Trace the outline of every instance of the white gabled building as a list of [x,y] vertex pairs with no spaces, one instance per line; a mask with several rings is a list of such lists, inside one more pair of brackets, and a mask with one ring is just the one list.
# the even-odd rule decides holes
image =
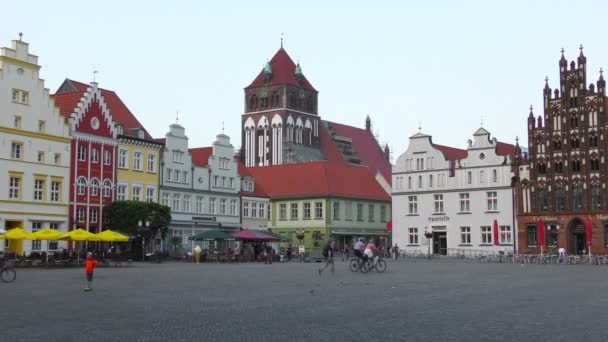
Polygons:
[[[430,244],[431,254],[452,254],[462,251],[469,251],[473,253],[505,251],[512,250],[515,239],[512,179],[515,175],[512,163],[515,146],[499,142],[485,129],[481,128],[475,132],[473,141],[468,140],[468,148],[464,150],[438,145],[432,142],[431,136],[419,133],[411,137],[407,151],[399,157],[393,169],[393,242],[398,243],[401,249],[427,252]],[[498,225],[498,234],[493,227],[494,219]],[[432,237],[427,239],[424,232],[430,232]]]
[[[11,48],[0,49],[0,111],[0,207],[0,228],[7,230],[20,227],[29,232],[45,228],[53,228],[65,232],[68,228],[68,212],[70,177],[70,146],[71,140],[69,126],[59,112],[39,76],[38,56],[29,54],[28,44],[20,40],[14,40]],[[18,241],[0,240],[2,251],[18,254],[58,249],[67,246],[66,242],[26,241]]]
[[188,237],[210,230],[222,230],[227,232],[240,230],[241,224],[240,207],[240,193],[241,182],[238,172],[238,164],[234,157],[234,148],[228,136],[223,134],[218,134],[215,141],[211,147],[193,148],[188,148],[188,140],[184,127],[172,123],[164,141],[165,147],[162,153],[162,157],[160,181],[160,203],[170,207],[172,217],[169,236],[181,240],[179,247],[191,250],[193,244]]

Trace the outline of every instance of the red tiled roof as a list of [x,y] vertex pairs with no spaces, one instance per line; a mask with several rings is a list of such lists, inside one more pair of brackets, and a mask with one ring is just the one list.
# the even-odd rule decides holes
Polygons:
[[211,147],[203,147],[199,148],[195,148],[189,149],[190,154],[191,152],[192,162],[193,164],[200,167],[203,167],[208,165],[209,158],[213,153],[213,148]]
[[343,157],[341,153],[335,143],[327,128],[322,122],[319,126],[320,130],[320,144],[321,150],[326,158],[329,162],[343,164],[347,164],[346,160]]
[[252,174],[250,173],[248,168],[242,162],[239,157],[235,157],[238,167],[238,172],[239,176],[244,177],[250,177],[254,179],[254,191],[252,192],[242,190],[241,195],[243,196],[254,197],[269,198],[261,183],[256,181]]
[[249,168],[249,172],[253,175],[257,184],[261,183],[268,194],[272,199],[289,199],[323,197],[336,197],[385,201],[390,201],[391,197],[387,194],[365,167],[327,162],[313,162],[307,163],[292,164]]
[[511,160],[512,161],[513,161],[515,154],[515,147],[514,145],[500,142],[497,142],[496,151],[497,155],[506,156],[510,156]]
[[154,138],[156,139],[152,139],[156,142],[160,143],[164,145],[166,145],[166,138]]
[[447,160],[453,161],[457,160],[464,159],[468,156],[468,152],[465,150],[455,148],[447,146],[436,144],[433,143],[433,147],[434,147],[442,152]]
[[382,174],[386,181],[390,184],[392,177],[391,165],[385,158],[381,147],[371,132],[356,127],[330,122],[329,123],[337,136],[347,137],[351,139],[353,149],[358,155],[362,164],[367,166],[374,176],[378,171]]
[[[299,84],[295,76],[296,65],[283,48],[281,47],[269,62],[272,70],[272,77],[269,85],[284,84],[296,85],[309,90],[316,91],[306,78],[305,76]],[[250,85],[246,87],[246,89],[250,88],[261,87],[265,85],[264,78],[264,70],[262,70]]]
[[[123,124],[124,128],[124,135],[131,135],[130,130],[134,129],[143,128],[145,132],[145,139],[152,139],[151,135],[148,133],[142,125],[114,91],[99,88],[109,109],[115,123]],[[90,86],[87,84],[68,79],[63,82],[70,82],[78,92],[55,94],[51,95],[55,100],[56,105],[59,107],[61,113],[67,120],[70,116],[83,94]]]

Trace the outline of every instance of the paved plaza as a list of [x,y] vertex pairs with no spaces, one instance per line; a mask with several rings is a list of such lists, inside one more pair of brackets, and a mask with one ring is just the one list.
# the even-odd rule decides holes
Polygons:
[[318,264],[209,264],[197,265],[185,263],[137,264],[129,268],[101,268],[96,271],[93,293],[84,293],[84,269],[19,269],[17,280],[11,284],[0,284],[0,341],[350,341],[605,341],[608,337],[608,294],[608,267],[579,265],[574,266],[465,263],[453,260],[434,260],[428,261],[400,260],[390,261],[385,274],[352,274],[344,263],[338,262],[335,275],[326,272],[320,278],[317,273]]

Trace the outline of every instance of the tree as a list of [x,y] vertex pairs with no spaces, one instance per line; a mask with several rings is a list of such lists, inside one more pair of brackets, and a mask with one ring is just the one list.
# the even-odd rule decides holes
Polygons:
[[139,225],[139,221],[145,222],[147,219],[150,223],[149,227],[151,232],[155,232],[159,228],[163,237],[166,235],[171,219],[171,213],[169,207],[156,203],[133,201],[115,201],[104,208],[104,215],[108,221],[104,226],[108,229],[117,230],[125,233],[134,235],[138,233],[140,229]]

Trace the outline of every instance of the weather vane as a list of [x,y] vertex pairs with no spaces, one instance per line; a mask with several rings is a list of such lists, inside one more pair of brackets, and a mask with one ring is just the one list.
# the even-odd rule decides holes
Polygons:
[[19,41],[22,41],[23,33],[24,32],[18,32],[19,37]]
[[280,38],[281,42],[281,48],[283,48],[283,38],[284,34],[282,31],[281,36],[281,40]]
[[96,74],[97,74],[100,72],[94,68],[96,67],[94,67],[93,74],[93,82],[96,82]]
[[179,124],[179,111],[176,111],[176,124]]

